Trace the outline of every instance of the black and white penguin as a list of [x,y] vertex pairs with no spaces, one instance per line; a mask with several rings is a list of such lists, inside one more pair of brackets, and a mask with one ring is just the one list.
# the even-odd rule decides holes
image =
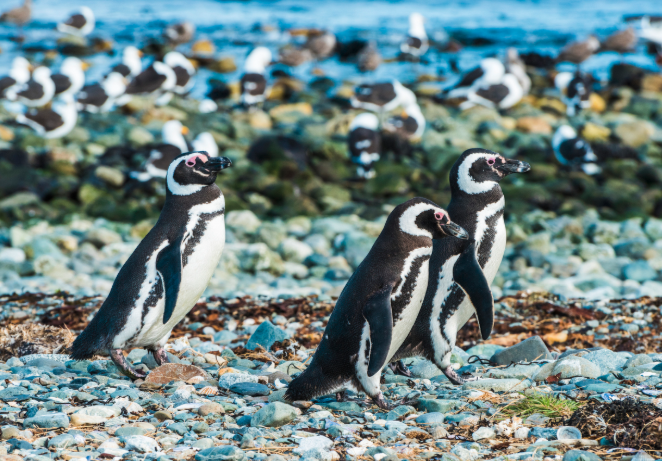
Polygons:
[[[435,241],[430,263],[430,275],[426,294],[416,321],[407,338],[394,356],[393,360],[421,355],[436,364],[455,385],[464,382],[451,367],[450,359],[458,331],[475,312],[477,317],[483,339],[487,339],[491,333],[494,318],[493,301],[490,286],[500,265],[506,245],[506,230],[503,218],[505,199],[498,182],[509,174],[529,171],[530,167],[527,163],[505,158],[498,154],[484,149],[469,149],[463,153],[453,166],[450,173],[451,199],[448,210],[451,219],[469,232],[469,239],[465,241],[454,239]],[[405,370],[400,362],[398,369]]]
[[171,120],[163,124],[162,131],[162,143],[150,148],[149,156],[143,165],[141,171],[131,172],[129,176],[142,182],[148,181],[155,178],[164,178],[167,176],[171,163],[184,152],[189,151],[185,136],[190,131],[177,120]]
[[490,84],[470,89],[466,96],[468,100],[459,105],[461,109],[466,109],[477,105],[481,105],[487,107],[501,109],[507,109],[512,107],[520,101],[524,95],[524,91],[519,81],[515,75],[507,73],[503,77],[498,83]]
[[95,17],[93,12],[88,6],[82,6],[78,12],[72,15],[64,22],[58,23],[57,30],[64,33],[80,37],[84,37],[90,34],[95,29]]
[[506,50],[506,61],[505,66],[506,72],[515,75],[520,84],[525,95],[528,94],[531,88],[532,84],[531,80],[526,71],[526,66],[524,62],[521,58],[517,49],[511,47]]
[[167,190],[165,203],[158,221],[119,271],[108,296],[91,322],[73,343],[71,357],[75,360],[89,359],[98,352],[110,352],[111,359],[125,374],[134,379],[146,377],[143,372],[133,369],[127,362],[121,350],[131,347],[142,347],[151,350],[158,364],[169,361],[163,347],[169,338],[172,328],[189,312],[203,293],[220,259],[225,243],[225,228],[224,224],[225,204],[224,196],[215,183],[218,172],[232,165],[226,157],[211,158],[204,152],[189,152],[179,156],[169,166],[166,182]]
[[84,70],[88,67],[79,58],[73,57],[67,57],[62,63],[59,73],[50,75],[55,85],[55,96],[71,95],[75,95],[84,87],[85,81],[85,75]]
[[561,92],[562,100],[567,108],[566,112],[568,116],[574,116],[583,110],[590,107],[591,79],[588,75],[583,73],[578,69],[574,74],[569,72],[562,72],[556,75],[554,82],[557,89]]
[[384,130],[395,134],[401,138],[407,140],[413,140],[421,138],[425,130],[426,122],[424,117],[418,104],[411,104],[404,107],[402,113],[396,116],[390,117],[384,122]]
[[416,96],[411,90],[405,87],[398,80],[370,84],[362,84],[357,87],[350,101],[353,107],[380,113],[389,111],[399,106],[404,106],[417,103]]
[[410,14],[409,19],[409,29],[408,34],[404,41],[400,44],[400,49],[402,53],[418,58],[426,53],[429,47],[428,40],[424,25],[424,17],[419,13],[415,12]]
[[196,72],[195,68],[191,62],[182,54],[176,51],[171,51],[164,56],[164,62],[173,69],[176,76],[176,82],[172,91],[177,94],[182,95],[188,93],[191,89],[195,82],[193,78]]
[[100,82],[84,86],[77,96],[77,105],[79,110],[94,113],[101,113],[110,111],[119,102],[119,98],[123,96],[125,92],[126,86],[124,77],[120,73],[113,72]]
[[7,76],[0,77],[0,98],[4,98],[11,94],[13,95],[17,89],[29,81],[30,77],[30,64],[26,58],[19,56],[13,59],[11,68]]
[[130,79],[140,74],[142,70],[142,63],[141,58],[143,53],[134,46],[127,46],[122,53],[122,62],[112,67],[107,77],[116,72],[126,79]]
[[41,66],[33,71],[31,79],[21,86],[17,88],[13,88],[7,92],[7,99],[15,100],[28,107],[40,107],[45,105],[51,101],[55,93],[55,85],[51,78],[51,72],[49,68]]
[[577,135],[576,131],[570,125],[562,125],[556,131],[552,139],[552,146],[556,158],[562,166],[581,168],[586,174],[593,175],[597,174],[601,172],[601,167],[596,164],[598,158],[591,147],[589,143]]
[[448,97],[460,97],[465,96],[467,91],[472,88],[477,88],[497,84],[501,81],[506,72],[504,64],[497,58],[490,57],[482,59],[478,67],[474,68],[462,76],[452,87],[445,90],[448,94]]
[[467,238],[466,231],[448,219],[447,212],[425,198],[414,198],[396,207],[389,216],[380,235],[367,255],[347,283],[336,303],[321,341],[309,366],[289,384],[285,399],[292,401],[304,400],[353,387],[364,391],[381,408],[386,408],[387,404],[380,390],[381,372],[407,335],[416,320],[428,282],[428,264],[434,240],[450,237]]
[[218,145],[215,140],[212,134],[208,132],[202,132],[191,142],[194,151],[203,151],[207,152],[210,157],[217,157],[219,153]]
[[263,102],[266,97],[267,88],[266,67],[272,62],[272,55],[270,50],[265,47],[256,47],[248,56],[244,65],[244,73],[241,78],[240,83],[241,101],[244,106],[254,106]]
[[75,102],[71,94],[66,94],[52,104],[51,108],[31,109],[27,109],[24,114],[17,114],[16,121],[21,124],[26,125],[33,129],[40,137],[47,139],[55,139],[60,138],[70,133],[77,123],[78,113]]
[[350,130],[348,138],[348,144],[350,155],[350,160],[357,165],[357,176],[364,179],[372,179],[375,175],[374,164],[380,159],[381,151],[381,136],[379,130],[379,122],[376,116],[371,113],[362,113],[355,117],[350,126]]
[[173,69],[165,63],[158,61],[154,61],[151,65],[136,76],[131,81],[127,86],[125,93],[128,95],[150,95],[155,94],[159,95],[174,89],[177,81],[177,77]]

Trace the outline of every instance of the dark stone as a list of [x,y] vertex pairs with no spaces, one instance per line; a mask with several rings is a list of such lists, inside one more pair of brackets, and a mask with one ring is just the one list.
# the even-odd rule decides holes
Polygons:
[[258,383],[242,382],[234,384],[230,387],[230,391],[241,395],[256,396],[266,396],[270,394],[270,389],[266,385]]
[[541,360],[553,358],[551,354],[542,340],[539,336],[533,336],[513,346],[509,347],[494,354],[490,360],[498,365],[508,365],[513,362]]
[[243,415],[236,419],[236,423],[240,426],[244,427],[246,426],[250,426],[252,418],[252,416],[250,415]]
[[261,323],[249,339],[246,345],[246,349],[253,350],[260,346],[264,347],[267,351],[277,341],[283,341],[289,336],[281,329],[274,326],[270,321],[266,321]]

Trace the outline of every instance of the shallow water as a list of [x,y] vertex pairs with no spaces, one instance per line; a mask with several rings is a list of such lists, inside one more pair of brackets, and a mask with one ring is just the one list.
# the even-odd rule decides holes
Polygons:
[[[503,53],[506,46],[514,46],[522,50],[553,54],[570,40],[585,38],[590,32],[602,37],[624,26],[623,16],[637,14],[662,14],[662,5],[659,0],[619,1],[602,2],[588,1],[455,0],[419,2],[397,1],[351,1],[317,2],[303,0],[226,2],[209,0],[162,0],[157,2],[142,0],[92,0],[85,2],[97,15],[97,27],[93,35],[113,39],[120,48],[129,44],[142,45],[159,36],[165,24],[186,20],[198,25],[198,38],[207,37],[215,43],[218,55],[230,55],[235,57],[239,66],[250,49],[256,45],[266,45],[274,51],[291,40],[286,30],[295,27],[316,27],[331,29],[343,40],[358,38],[376,40],[384,59],[397,56],[400,41],[407,31],[407,16],[417,10],[426,17],[426,26],[429,36],[440,41],[448,34],[466,43],[482,43],[464,47],[460,53],[452,55],[431,48],[427,55],[425,64],[386,63],[373,73],[362,74],[351,64],[332,59],[318,65],[329,76],[335,79],[370,80],[394,77],[410,82],[419,73],[449,75],[449,83],[453,80],[448,63],[449,59],[455,59],[460,69],[469,69],[483,56]],[[53,48],[59,35],[54,25],[76,9],[79,3],[59,0],[35,0],[32,23],[25,28],[26,44],[45,44]],[[604,79],[611,63],[622,60],[653,69],[657,68],[652,58],[644,53],[645,46],[641,43],[636,52],[622,57],[614,53],[602,53],[587,60],[583,65],[584,69]],[[10,39],[17,34],[17,28],[0,24],[0,65],[5,66],[22,48]],[[104,74],[116,56],[98,55],[87,59],[94,65],[87,78],[93,80]],[[298,77],[309,78],[312,62],[291,71]],[[3,0],[2,10],[18,4],[16,0]],[[197,85],[194,96],[204,93],[204,85]],[[237,79],[238,73],[222,76],[227,80]],[[210,73],[205,72],[201,78],[209,77]],[[267,25],[270,32],[262,32]],[[33,59],[43,58],[39,53]]]

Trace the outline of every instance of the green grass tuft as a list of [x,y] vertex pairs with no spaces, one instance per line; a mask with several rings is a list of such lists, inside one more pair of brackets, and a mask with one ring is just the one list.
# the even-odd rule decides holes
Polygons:
[[528,395],[514,403],[508,405],[501,410],[502,414],[509,416],[527,417],[533,414],[538,413],[551,418],[563,418],[568,417],[575,411],[583,405],[581,403],[567,399],[561,399],[550,394],[545,394],[540,393],[532,395]]

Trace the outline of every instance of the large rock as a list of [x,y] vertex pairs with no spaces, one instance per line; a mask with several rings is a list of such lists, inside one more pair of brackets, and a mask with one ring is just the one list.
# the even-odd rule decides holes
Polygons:
[[258,382],[258,376],[244,373],[225,373],[219,377],[218,385],[222,388],[228,389],[234,384],[243,382],[256,383]]
[[245,459],[245,453],[239,448],[232,446],[217,446],[201,450],[195,456],[195,461],[241,461]]
[[288,337],[287,333],[281,329],[275,326],[268,320],[261,323],[249,339],[246,345],[246,349],[253,350],[259,346],[264,347],[267,351],[277,341],[282,341]]
[[596,378],[601,375],[600,367],[581,357],[570,356],[556,362],[551,373],[553,375],[560,375],[560,379],[564,379],[576,377]]
[[601,350],[590,351],[585,354],[581,355],[581,357],[598,366],[602,375],[615,371],[621,370],[625,365],[628,359],[623,355],[612,351],[608,349],[599,349]]
[[547,347],[539,336],[533,336],[521,342],[498,352],[492,356],[491,361],[499,365],[508,365],[513,362],[528,361],[552,359],[552,356]]
[[485,375],[484,377],[500,379],[521,379],[530,378],[538,372],[540,367],[534,363],[530,365],[517,365],[506,368],[498,368],[490,369]]
[[297,413],[295,408],[287,404],[280,402],[272,402],[259,410],[254,414],[251,420],[251,426],[256,427],[260,426],[273,427],[279,427],[289,423],[297,417]]
[[26,418],[23,423],[24,428],[48,428],[46,429],[55,428],[67,428],[70,422],[68,417],[63,413],[51,413],[53,414],[38,415],[30,418]]
[[313,249],[308,244],[291,237],[281,242],[278,248],[280,254],[284,260],[302,263],[309,256],[313,254]]

